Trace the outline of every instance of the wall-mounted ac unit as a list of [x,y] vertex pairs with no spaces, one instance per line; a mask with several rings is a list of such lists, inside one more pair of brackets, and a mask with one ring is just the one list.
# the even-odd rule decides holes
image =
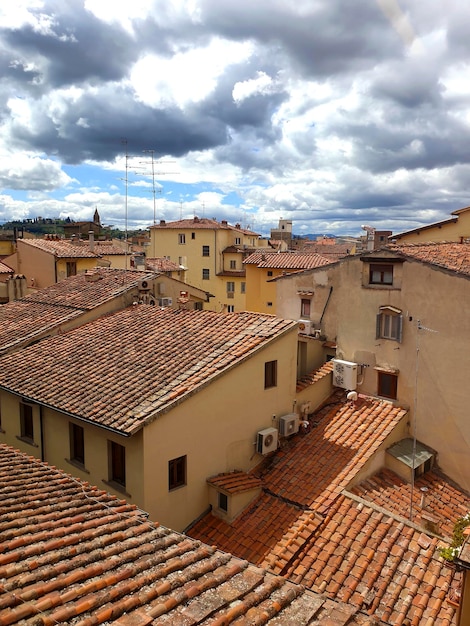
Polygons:
[[272,427],[259,431],[257,434],[257,452],[261,454],[265,455],[277,449],[278,441],[278,430]]
[[146,279],[144,280],[139,281],[138,285],[138,289],[141,291],[146,291],[150,290],[151,286],[151,281]]
[[169,297],[158,298],[158,305],[161,307],[167,307],[172,306],[172,299],[173,298]]
[[312,332],[313,326],[311,321],[309,320],[300,319],[298,322],[298,333],[301,334],[310,335]]
[[333,385],[348,390],[355,390],[357,385],[357,370],[358,366],[357,363],[347,361],[339,359],[333,359]]
[[142,302],[142,303],[147,304],[154,306],[156,305],[156,299],[151,293],[145,292],[140,295],[140,298]]
[[288,437],[298,432],[299,428],[299,419],[297,413],[294,413],[279,417],[279,432],[281,436]]

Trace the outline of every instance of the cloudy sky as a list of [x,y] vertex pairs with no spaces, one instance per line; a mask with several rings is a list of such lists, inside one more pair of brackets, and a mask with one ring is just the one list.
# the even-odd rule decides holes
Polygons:
[[149,226],[158,219],[172,220],[196,215],[239,222],[264,235],[282,218],[293,220],[294,234],[319,233],[360,235],[363,223],[396,232],[448,218],[452,211],[469,205],[470,173],[470,4],[458,0],[435,2],[423,0],[139,0],[13,0],[0,5],[0,222],[39,216],[90,220],[97,206],[103,224],[132,228]]

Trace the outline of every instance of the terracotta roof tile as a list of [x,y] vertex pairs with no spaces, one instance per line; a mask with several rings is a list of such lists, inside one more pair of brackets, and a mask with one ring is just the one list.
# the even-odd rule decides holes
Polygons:
[[[2,357],[0,364],[0,387],[21,395],[42,404],[130,435],[176,402],[194,393],[227,369],[234,366],[273,339],[296,328],[296,322],[269,315],[244,312],[224,315],[209,311],[193,311],[137,305],[99,319],[55,337],[48,338],[35,345],[23,348],[20,355],[14,353]],[[66,375],[69,384],[57,394],[54,382],[63,380]]]
[[[371,485],[363,483],[350,494],[343,490],[397,424],[405,417],[406,411],[386,402],[362,396],[357,407],[334,401],[309,418],[314,428],[305,434],[292,437],[278,452],[252,473],[263,481],[263,494],[230,525],[208,514],[189,531],[190,535],[218,546],[337,601],[352,605],[386,624],[431,623],[440,626],[455,624],[455,608],[446,601],[453,575],[437,552],[442,540],[406,518],[406,493],[401,505],[387,510],[387,492],[374,503]],[[465,505],[465,499],[457,488],[450,488],[442,477],[435,486],[436,493],[456,489],[455,501],[459,503],[446,513],[454,520]]]
[[[116,624],[122,626],[207,624],[216,625],[266,623],[272,626],[307,626],[322,609],[326,599],[308,591],[302,586],[286,580],[220,550],[148,521],[136,507],[4,445],[0,446],[0,624],[94,626],[100,624]],[[332,605],[327,609],[341,618],[337,625],[345,624],[344,606]],[[61,541],[54,539],[54,535],[60,535]]]
[[89,281],[84,273],[66,279],[43,289],[35,291],[21,299],[6,304],[0,307],[0,354],[36,340],[51,332],[62,325],[76,320],[85,313],[137,287],[139,280],[153,277],[154,273],[104,268],[94,268],[93,273],[96,280]]
[[10,267],[4,263],[0,261],[0,274],[14,274],[14,270]]
[[309,269],[326,265],[332,261],[316,253],[311,254],[298,252],[285,252],[259,251],[251,254],[242,262],[245,264],[253,264],[260,268],[299,269]]
[[464,243],[447,242],[437,243],[408,244],[390,244],[387,248],[411,259],[416,260],[460,274],[470,277],[470,242]]
[[252,475],[239,471],[233,471],[235,472],[224,473],[211,477],[207,480],[208,484],[216,487],[221,490],[230,494],[235,493],[241,493],[253,489],[259,488],[261,485],[261,480]]
[[333,372],[333,363],[334,362],[330,361],[325,363],[320,367],[305,375],[301,378],[297,380],[296,389],[297,393],[324,378]]
[[110,242],[103,242],[95,241],[91,251],[89,241],[80,241],[76,243],[72,243],[72,241],[64,239],[22,239],[21,241],[26,245],[36,248],[53,255],[58,258],[99,258],[100,256],[115,255],[124,255],[125,251],[120,247],[115,245]]
[[170,260],[163,257],[157,257],[153,258],[146,258],[145,263],[147,269],[157,272],[175,272],[181,269],[180,265]]
[[169,229],[184,230],[188,229],[193,230],[205,229],[216,230],[230,230],[241,233],[258,237],[258,234],[246,229],[236,226],[231,225],[224,221],[218,222],[217,220],[195,217],[190,219],[185,219],[169,222],[161,220],[159,224],[152,225],[149,229]]

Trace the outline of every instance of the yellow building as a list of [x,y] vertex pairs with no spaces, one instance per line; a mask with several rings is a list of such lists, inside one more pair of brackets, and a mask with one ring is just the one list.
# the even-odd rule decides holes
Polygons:
[[262,247],[268,249],[269,243],[254,232],[244,229],[238,224],[231,226],[224,219],[220,222],[212,219],[194,217],[173,222],[160,221],[160,223],[150,227],[150,248],[157,256],[163,256],[185,268],[184,280],[193,285],[212,294],[211,302],[205,307],[216,311],[237,312],[246,309],[245,296],[246,290],[245,268],[242,261],[253,250]]
[[410,407],[410,433],[424,444],[437,451],[439,464],[446,473],[466,490],[470,489],[470,477],[467,470],[470,457],[470,424],[468,418],[468,376],[470,366],[470,243],[430,243],[392,246],[386,249],[346,258],[334,264],[277,279],[277,315],[300,321],[299,314],[302,300],[308,297],[310,301],[310,316],[304,321],[306,349],[316,343],[310,334],[318,332],[325,341],[322,345],[337,345],[336,355],[342,362],[344,383],[350,390],[395,400]]
[[[327,264],[331,261],[317,253],[290,252],[258,251],[249,255],[243,262],[246,269],[246,310],[276,314],[276,277],[315,267],[320,267]],[[298,315],[301,316],[301,310]]]
[[14,267],[15,271],[26,276],[28,286],[40,288],[49,286],[66,278],[91,269],[100,264],[120,269],[130,269],[130,256],[120,247],[108,241],[96,241],[92,238],[84,241],[79,239],[71,240],[60,239],[54,235],[47,235],[42,239],[18,239],[16,253],[6,258],[5,262]]
[[448,242],[461,242],[470,240],[470,206],[451,212],[452,217],[446,220],[416,228],[408,231],[391,235],[388,239],[400,243]]
[[250,469],[278,446],[278,423],[281,416],[290,414],[295,403],[297,330],[295,322],[255,313],[221,314],[209,311],[192,311],[136,305],[2,357],[0,361],[0,441],[42,459],[83,479],[124,497],[150,513],[151,518],[177,530],[182,530],[209,507],[207,478],[221,472]]

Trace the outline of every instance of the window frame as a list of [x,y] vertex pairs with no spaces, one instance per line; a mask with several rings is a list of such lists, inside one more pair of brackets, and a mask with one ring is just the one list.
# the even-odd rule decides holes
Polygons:
[[376,339],[384,339],[396,341],[401,344],[403,336],[403,316],[402,311],[390,306],[379,307],[379,312],[376,317]]
[[246,292],[246,282],[241,282],[240,285],[240,292],[241,294],[245,294]]
[[178,244],[180,245],[184,245],[186,244],[186,240],[185,233],[179,233],[178,236]]
[[268,389],[277,387],[278,371],[278,362],[279,361],[275,360],[265,362],[264,367],[264,388]]
[[69,422],[69,426],[70,460],[74,463],[85,467],[85,453],[84,432],[84,428],[72,422]]
[[34,428],[33,407],[32,405],[24,402],[20,402],[20,439],[29,442],[34,443]]
[[232,313],[235,312],[235,305],[227,305],[227,311],[228,313]]
[[203,268],[202,271],[202,280],[210,280],[210,269],[208,268]]
[[[369,268],[369,285],[393,286],[394,272],[394,263],[370,263]],[[380,275],[379,280],[373,275],[379,273]],[[390,275],[390,280],[386,280],[388,275]]]
[[172,459],[168,461],[168,490],[173,491],[187,485],[187,454],[179,457]]
[[109,483],[117,485],[121,488],[126,488],[126,450],[125,446],[111,440],[108,440],[108,477]]
[[236,259],[230,259],[230,270],[236,270],[237,268],[237,264]]
[[226,289],[227,293],[234,293],[235,291],[235,282],[233,281],[227,281],[226,285]]
[[377,373],[377,396],[392,399],[397,399],[398,384],[398,374],[393,372],[389,372],[378,370]]
[[66,276],[69,277],[76,276],[77,274],[77,262],[75,261],[66,261]]
[[300,317],[303,319],[310,319],[311,311],[311,298],[301,298],[301,312]]
[[228,495],[222,492],[218,491],[218,509],[224,512],[224,513],[228,513]]
[[210,246],[208,245],[202,245],[202,256],[205,257],[210,257]]

